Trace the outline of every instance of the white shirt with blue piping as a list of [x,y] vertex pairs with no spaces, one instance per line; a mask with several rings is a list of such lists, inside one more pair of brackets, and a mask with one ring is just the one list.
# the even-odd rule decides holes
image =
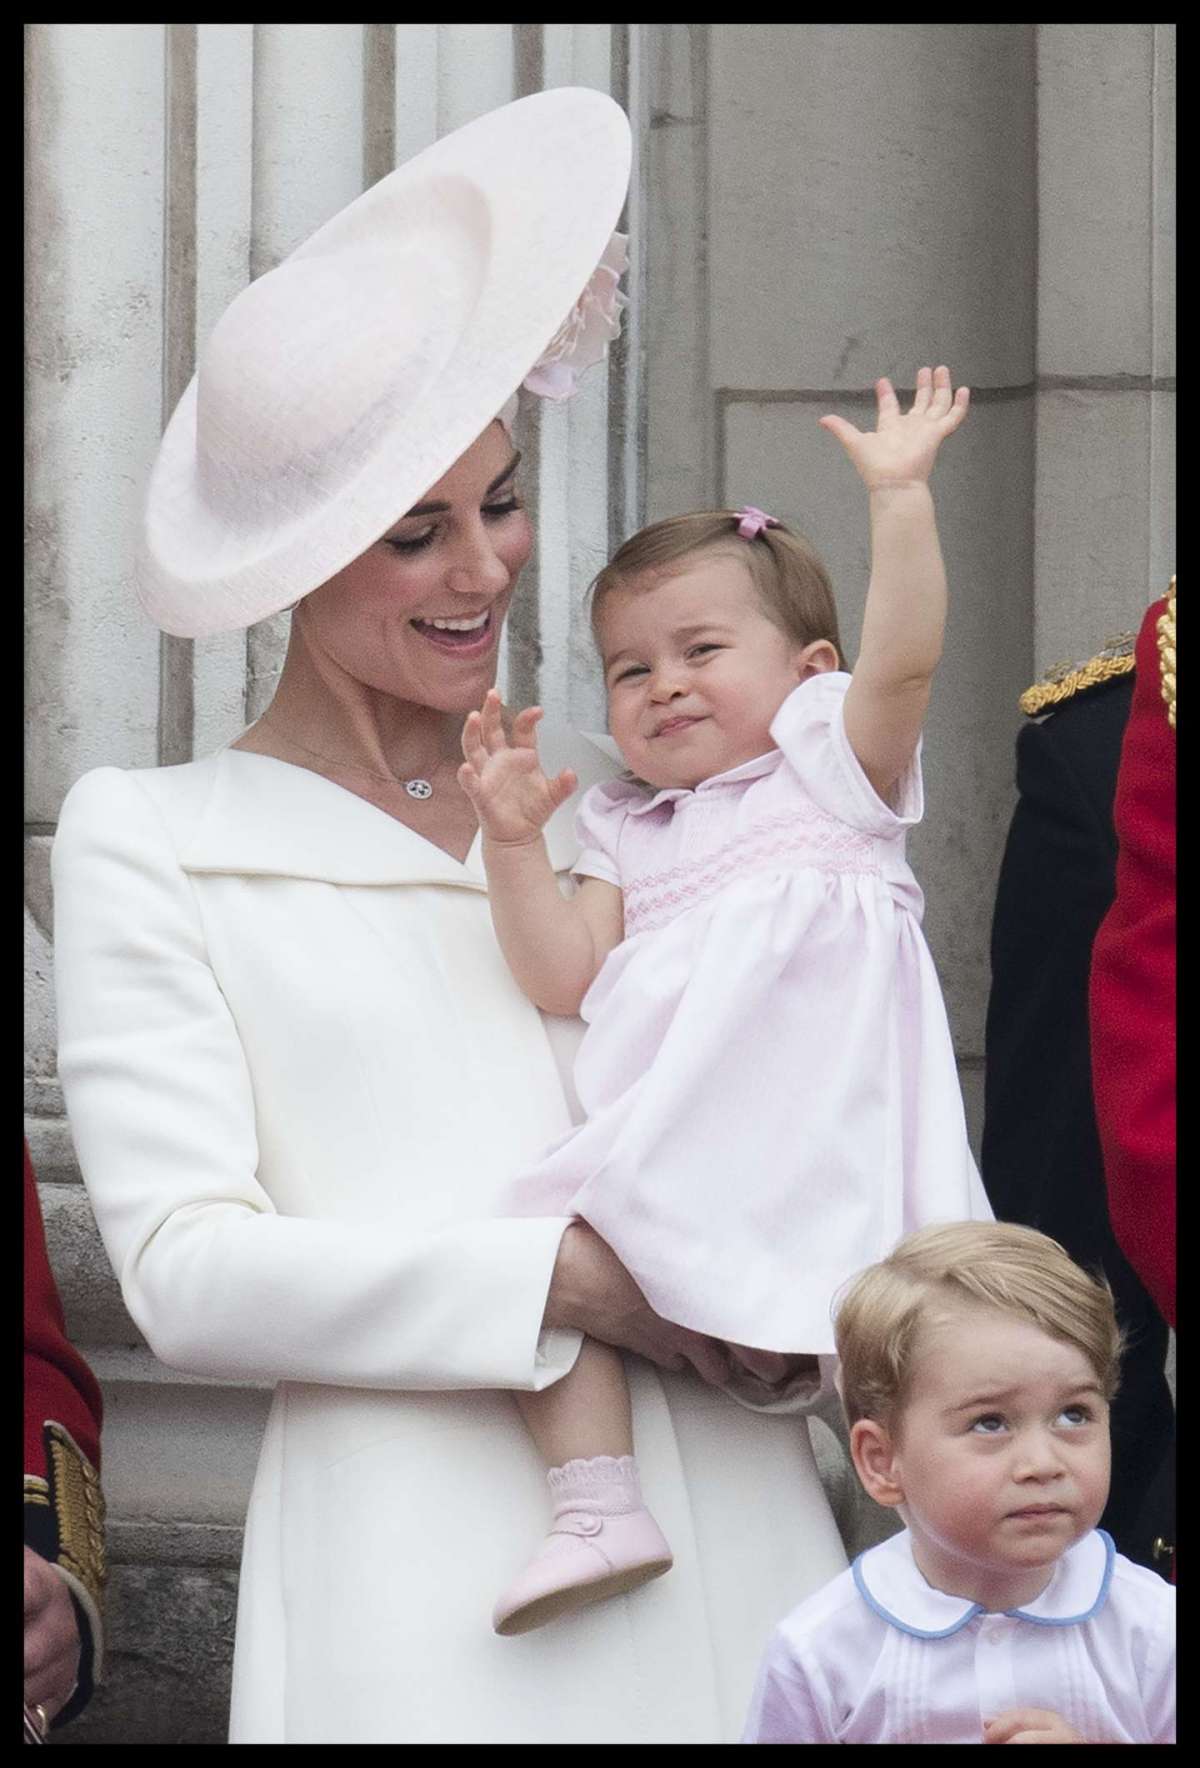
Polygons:
[[981,1743],[984,1722],[1018,1706],[1055,1711],[1088,1742],[1163,1743],[1175,1741],[1175,1590],[1160,1577],[1117,1554],[1108,1535],[1097,1529],[1063,1554],[1046,1589],[1025,1607],[1001,1614],[931,1587],[916,1566],[906,1530],[863,1553],[849,1569],[794,1610],[776,1629],[766,1652],[743,1738],[744,1743]]

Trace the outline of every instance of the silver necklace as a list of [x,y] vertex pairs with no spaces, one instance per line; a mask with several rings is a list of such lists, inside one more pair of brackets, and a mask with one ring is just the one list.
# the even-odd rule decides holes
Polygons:
[[[337,760],[314,750],[281,730],[282,739],[295,748],[330,767],[359,774],[391,787],[401,785],[408,796],[415,801],[427,800],[434,795],[434,785],[426,777],[416,776],[402,781],[360,765]],[[273,729],[278,729],[268,714],[263,714],[259,723],[270,724]]]

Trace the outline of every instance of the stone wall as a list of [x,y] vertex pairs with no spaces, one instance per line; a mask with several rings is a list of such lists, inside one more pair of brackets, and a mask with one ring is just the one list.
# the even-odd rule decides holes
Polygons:
[[[524,439],[541,563],[515,613],[504,666],[511,693],[598,729],[604,712],[578,595],[610,546],[647,516],[748,499],[801,524],[830,560],[853,655],[867,575],[865,512],[852,471],[814,420],[831,408],[864,422],[877,373],[907,386],[921,362],[943,360],[974,389],[971,421],[940,462],[935,483],[953,595],[949,635],[926,738],[928,821],[913,844],[975,1133],[978,1129],[990,903],[1011,801],[1017,694],[1050,662],[1091,654],[1113,630],[1132,627],[1173,570],[1173,27],[1156,25],[28,25],[28,360],[26,942],[26,1119],[69,1322],[104,1383],[112,1558],[110,1682],[62,1743],[222,1741],[240,1529],[267,1394],[178,1376],[158,1366],[123,1309],[79,1182],[55,1074],[47,855],[63,792],[86,768],[184,760],[232,737],[267,701],[282,654],[286,618],[213,641],[160,640],[135,609],[128,574],[142,485],[161,428],[222,305],[361,189],[437,135],[519,92],[574,82],[612,90],[631,110],[639,149],[629,214],[637,254],[623,344],[572,405],[531,419]],[[848,1539],[861,1544],[879,1525],[858,1500],[833,1437],[818,1426],[820,1459]]]
[[920,364],[945,361],[972,390],[971,418],[940,459],[933,479],[952,595],[946,643],[925,734],[927,814],[910,847],[927,899],[926,930],[943,980],[973,1132],[979,1131],[990,912],[1011,805],[1018,694],[1051,663],[1093,655],[1110,633],[1133,627],[1173,572],[1173,29],[1148,25],[926,25],[661,26],[652,48],[648,180],[657,202],[649,242],[646,480],[649,514],[752,501],[805,530],[831,566],[849,656],[857,646],[869,564],[865,500],[839,446],[815,422],[829,409],[867,423],[878,374],[909,388]]

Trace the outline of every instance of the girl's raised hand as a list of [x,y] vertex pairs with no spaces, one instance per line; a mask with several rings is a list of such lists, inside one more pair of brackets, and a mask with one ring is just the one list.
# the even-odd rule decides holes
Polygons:
[[468,714],[461,737],[465,761],[458,771],[458,781],[473,804],[486,839],[505,845],[524,845],[536,840],[552,814],[574,792],[578,777],[568,768],[552,780],[543,773],[538,756],[535,729],[543,714],[539,707],[528,708],[515,715],[510,734],[505,733],[499,693],[493,689],[488,691],[481,711]]
[[920,368],[913,403],[908,413],[903,413],[893,386],[885,376],[876,382],[877,420],[875,431],[862,431],[834,413],[820,417],[819,423],[842,443],[869,491],[927,482],[941,442],[961,425],[967,413],[970,389],[963,387],[952,393],[949,369],[944,365]]

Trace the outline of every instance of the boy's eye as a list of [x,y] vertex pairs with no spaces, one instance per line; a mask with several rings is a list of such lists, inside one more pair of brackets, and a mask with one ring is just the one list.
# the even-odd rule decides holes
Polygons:
[[995,1434],[1004,1428],[1004,1419],[999,1414],[987,1414],[975,1419],[970,1426],[971,1430],[980,1434]]
[[646,665],[631,665],[621,670],[612,678],[615,685],[647,673]]
[[1093,1414],[1091,1408],[1084,1404],[1075,1404],[1063,1408],[1059,1415],[1060,1418],[1065,1420],[1073,1427],[1078,1427],[1092,1421]]
[[689,655],[694,656],[699,656],[710,653],[715,652],[722,647],[713,642],[704,642],[690,647]]

